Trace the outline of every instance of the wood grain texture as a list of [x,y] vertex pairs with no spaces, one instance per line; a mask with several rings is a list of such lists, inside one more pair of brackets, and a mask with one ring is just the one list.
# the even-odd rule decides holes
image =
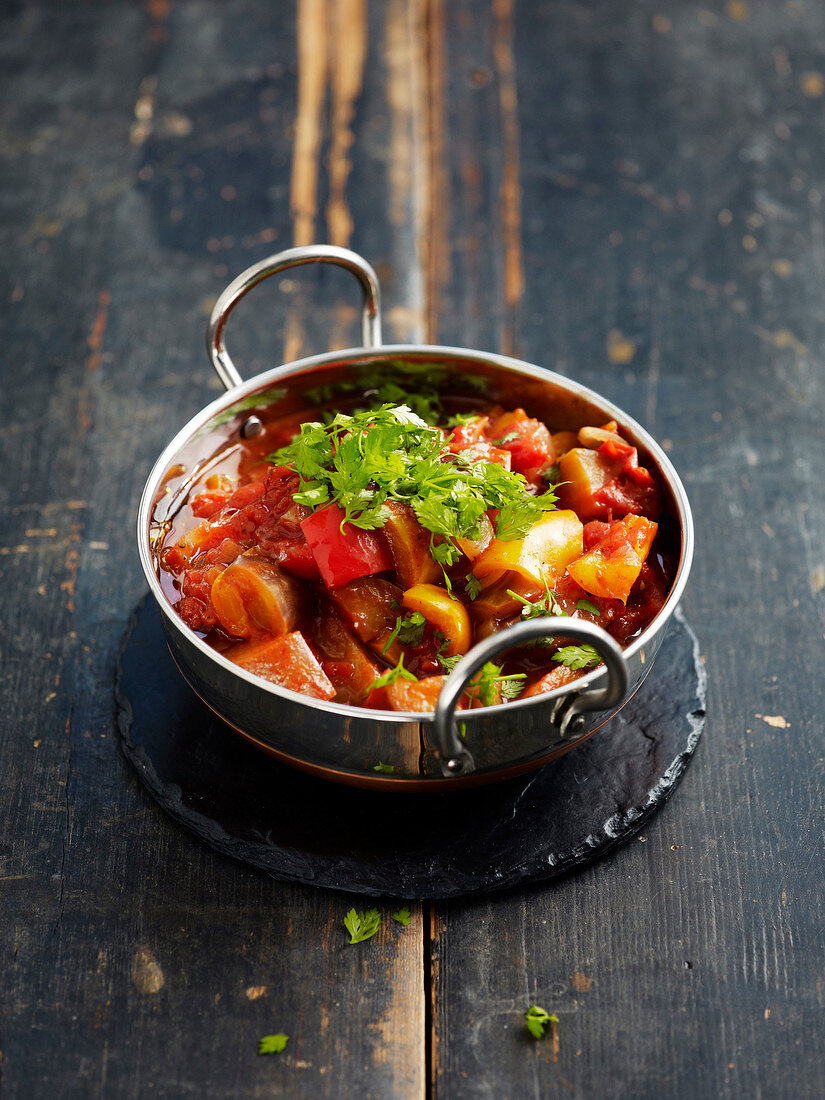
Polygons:
[[[685,605],[703,645],[711,682],[707,733],[682,788],[641,838],[605,863],[552,887],[481,903],[438,906],[434,916],[434,1093],[446,1097],[819,1097],[823,1089],[823,771],[822,722],[825,492],[818,476],[825,397],[821,359],[823,146],[821,88],[825,27],[821,8],[753,3],[711,10],[705,4],[536,4],[515,8],[513,51],[518,108],[525,287],[520,313],[522,353],[610,395],[662,439],[686,481],[698,521],[698,557]],[[506,215],[498,188],[490,186],[477,221],[492,227],[487,274],[476,282],[476,310],[504,336],[506,298],[497,268]],[[478,28],[458,14],[451,40],[449,118],[479,118],[470,104],[478,93],[454,75],[479,43]],[[527,1037],[522,1013],[533,1002],[559,1014],[559,1054]],[[452,224],[466,215],[458,157],[465,131],[449,132]],[[449,339],[474,340],[479,322],[459,307]],[[503,142],[482,143],[490,179],[502,179]],[[445,290],[448,300],[460,301],[467,284],[456,275]],[[454,267],[466,262],[458,233],[452,233]],[[506,125],[484,117],[486,135]],[[502,73],[487,65],[493,85]]]
[[[375,1097],[421,1095],[424,1070],[421,907],[405,930],[388,916],[376,940],[349,947],[342,917],[366,902],[280,885],[217,856],[159,814],[119,755],[113,727],[112,679],[123,625],[144,588],[134,548],[133,519],[143,481],[165,441],[216,392],[203,351],[203,331],[213,298],[234,273],[291,242],[293,131],[299,94],[297,27],[292,11],[249,0],[236,4],[21,4],[4,6],[1,147],[4,166],[4,355],[1,448],[5,470],[0,565],[3,608],[0,802],[3,818],[0,876],[2,1093],[4,1097]],[[387,119],[386,72],[369,73],[368,113],[351,81],[340,88],[334,197],[349,205],[352,185],[341,158],[365,162],[378,114]],[[262,288],[261,305],[240,315],[228,339],[245,373],[277,360],[294,286]],[[401,245],[408,228],[389,228],[390,199],[379,175],[368,197],[376,262],[396,264],[402,291],[416,258]],[[343,309],[351,309],[350,343],[357,339],[357,287],[345,279],[304,280],[320,301],[312,345],[322,351]],[[325,150],[335,144],[333,119],[321,114],[314,178],[326,179]],[[258,1037],[277,1031],[290,1035],[284,1054],[258,1057]],[[379,12],[369,30],[368,50],[380,56],[388,30]],[[326,207],[319,181],[316,212]]]

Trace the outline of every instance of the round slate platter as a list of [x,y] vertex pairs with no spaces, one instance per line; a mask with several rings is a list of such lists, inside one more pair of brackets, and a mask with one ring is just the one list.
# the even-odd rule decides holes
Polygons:
[[116,693],[123,752],[153,797],[169,814],[217,850],[282,879],[351,892],[402,898],[446,898],[486,892],[553,877],[597,858],[634,835],[676,788],[696,747],[704,723],[705,679],[693,633],[678,612],[649,675],[636,695],[610,723],[564,757],[536,771],[497,784],[440,794],[385,793],[354,789],[316,779],[281,764],[242,740],[210,712],[186,685],[168,653],[156,605],[148,598],[134,612],[121,654]]

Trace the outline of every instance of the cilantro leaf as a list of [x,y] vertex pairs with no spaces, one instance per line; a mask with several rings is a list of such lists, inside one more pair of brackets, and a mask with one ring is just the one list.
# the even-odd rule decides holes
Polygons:
[[368,694],[373,690],[393,684],[400,678],[413,682],[417,681],[417,677],[403,666],[404,655],[402,653],[399,658],[397,665],[393,668],[386,671],[375,680],[368,688],[366,694]]
[[381,916],[378,909],[372,909],[365,911],[357,911],[353,908],[348,911],[344,919],[344,925],[350,935],[349,944],[352,945],[369,939],[377,933],[381,924]]
[[524,688],[525,672],[506,676],[502,674],[502,667],[492,662],[486,662],[479,674],[472,679],[465,693],[472,698],[477,697],[483,706],[489,706],[498,704],[500,695],[502,699],[512,699],[518,696]]
[[536,1005],[531,1005],[525,1013],[525,1019],[526,1025],[531,1035],[536,1039],[542,1039],[549,1024],[558,1024],[558,1017],[554,1014],[548,1014],[546,1010]]
[[465,580],[465,592],[469,599],[474,600],[477,598],[481,590],[481,581],[472,573],[467,573]]
[[422,612],[413,612],[412,614],[397,617],[395,625],[384,646],[381,651],[382,655],[387,653],[393,642],[397,639],[400,644],[415,646],[420,644],[422,640],[427,621]]
[[405,927],[409,925],[411,920],[411,910],[406,906],[401,908],[398,912],[392,914],[392,919]]
[[380,762],[373,766],[373,771],[380,774],[395,774],[395,766],[381,762]]
[[580,599],[576,604],[576,608],[579,610],[585,611],[594,615],[599,616],[600,614],[599,608],[589,601],[585,599]]
[[279,1034],[268,1035],[260,1038],[258,1054],[265,1055],[282,1052],[286,1046],[288,1039],[287,1034],[277,1033]]
[[560,648],[552,657],[553,661],[560,663],[573,670],[578,670],[600,664],[600,658],[596,650],[590,645],[586,643],[580,646],[572,645]]

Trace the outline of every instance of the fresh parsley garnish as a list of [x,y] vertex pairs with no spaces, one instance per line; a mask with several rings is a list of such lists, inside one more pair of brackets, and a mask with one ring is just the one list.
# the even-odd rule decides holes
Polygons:
[[422,612],[415,612],[406,616],[397,616],[394,628],[381,651],[382,655],[387,653],[393,642],[397,639],[400,644],[415,646],[420,644],[422,640],[427,621]]
[[502,699],[509,700],[516,698],[523,690],[526,677],[525,673],[502,675],[502,667],[492,662],[486,662],[479,674],[472,679],[465,693],[473,697],[477,696],[483,707],[498,704],[497,694],[500,694]]
[[446,674],[450,674],[462,658],[461,654],[448,655],[439,651],[436,656]]
[[599,608],[589,601],[585,599],[579,599],[576,604],[576,608],[579,610],[585,611],[596,616],[600,615]]
[[458,732],[462,740],[466,740],[467,732],[467,726],[466,722],[462,722],[458,724]]
[[504,434],[504,435],[497,439],[490,441],[493,446],[500,447],[509,442],[516,441],[519,437],[519,433],[514,430]]
[[380,774],[395,774],[395,767],[392,765],[384,763],[379,761],[376,765],[373,766],[373,771]]
[[465,580],[465,592],[470,600],[475,600],[478,596],[481,590],[481,581],[472,573],[467,573]]
[[456,562],[461,554],[453,542],[457,538],[476,539],[481,536],[480,521],[491,508],[498,511],[497,536],[504,541],[523,537],[543,512],[554,509],[556,497],[552,489],[538,496],[530,495],[524,478],[498,464],[449,451],[441,430],[424,421],[409,405],[384,404],[369,411],[335,415],[330,423],[305,422],[290,444],[269,456],[269,461],[293,466],[300,478],[298,490],[303,504],[336,502],[345,513],[342,521],[367,530],[383,526],[389,516],[383,504],[389,499],[408,504],[423,527],[431,533],[431,554],[443,570]]
[[593,646],[586,643],[580,646],[572,645],[560,648],[552,657],[553,661],[560,663],[573,670],[579,670],[599,664],[600,658]]
[[356,944],[369,939],[375,935],[381,926],[381,916],[378,909],[372,909],[364,911],[357,911],[353,908],[348,911],[344,920],[345,927],[350,935],[349,944]]
[[395,667],[387,670],[374,681],[367,690],[367,694],[372,691],[393,684],[400,678],[413,682],[417,681],[417,677],[403,666],[404,656],[402,652]]
[[525,1013],[525,1020],[529,1033],[536,1039],[542,1039],[548,1026],[552,1024],[558,1024],[558,1017],[554,1014],[548,1014],[546,1010],[536,1005],[531,1005]]
[[288,1035],[279,1033],[278,1034],[268,1035],[260,1038],[258,1054],[263,1055],[278,1053],[283,1051],[288,1041]]
[[406,906],[401,908],[398,912],[392,914],[392,919],[405,927],[409,925],[411,920],[411,910]]
[[558,597],[545,582],[545,595],[534,601],[529,600],[512,590],[508,589],[507,594],[522,604],[521,615],[522,619],[540,618],[550,616],[564,616],[564,611],[558,601]]

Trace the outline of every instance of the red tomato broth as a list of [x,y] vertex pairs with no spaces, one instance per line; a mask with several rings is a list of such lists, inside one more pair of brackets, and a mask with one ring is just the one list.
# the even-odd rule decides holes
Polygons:
[[[238,422],[222,427],[223,440],[185,482],[186,490],[166,517],[157,563],[163,589],[183,621],[219,652],[265,678],[288,687],[302,682],[308,695],[379,709],[392,709],[393,698],[410,698],[410,692],[370,686],[369,675],[387,673],[403,655],[405,669],[424,685],[418,696],[428,699],[445,670],[438,659],[445,639],[427,620],[420,637],[402,644],[389,638],[398,617],[405,617],[392,551],[381,530],[363,531],[341,522],[334,506],[326,506],[335,523],[325,522],[321,512],[291,499],[300,481],[292,469],[267,463],[266,456],[289,441],[302,422],[319,418],[319,407],[287,410],[269,407],[254,410],[265,426],[260,435],[248,441],[238,437]],[[672,584],[678,557],[678,526],[661,502],[665,497],[657,475],[642,465],[631,443],[602,446],[616,473],[612,487],[609,481],[600,488],[594,510],[609,517],[582,523],[584,553],[607,537],[620,514],[659,516],[658,531],[626,602],[586,592],[566,571],[552,587],[558,606],[566,613],[598,623],[624,646],[645,629],[662,607]],[[309,669],[303,648],[293,645],[269,647],[279,660],[300,648],[300,669],[294,674],[264,671],[244,654],[267,654],[272,635],[252,624],[252,633],[237,637],[222,627],[209,600],[212,584],[241,554],[255,550],[307,588],[306,608],[294,629],[318,665]],[[543,424],[520,409],[505,409],[473,395],[443,399],[447,413],[472,412],[483,418],[444,433],[450,451],[472,450],[474,458],[500,463],[524,475],[531,492],[543,492],[542,471],[558,459],[550,432],[569,434],[569,423]],[[523,675],[525,697],[555,688],[589,671],[568,669],[551,660],[562,642],[510,651],[500,659],[504,675]],[[490,602],[483,592],[478,606],[461,591],[473,562],[464,556],[447,572],[470,617],[474,642],[521,619],[521,605],[505,596],[498,614],[480,610]],[[348,586],[360,584],[354,593],[381,622],[366,627],[343,594]],[[522,597],[535,601],[545,594],[513,581]],[[331,554],[314,553],[315,530],[321,530],[320,543],[333,543]],[[347,545],[355,547],[354,560],[347,565]],[[334,605],[334,629],[330,629],[330,596]],[[576,607],[583,599],[599,613]]]

